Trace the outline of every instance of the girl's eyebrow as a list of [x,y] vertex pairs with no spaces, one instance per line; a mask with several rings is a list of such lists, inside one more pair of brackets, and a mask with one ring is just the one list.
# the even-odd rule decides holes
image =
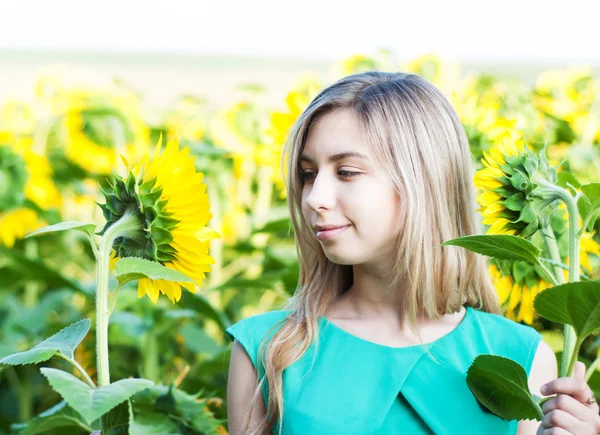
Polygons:
[[[370,159],[366,155],[356,152],[344,152],[336,154],[329,156],[328,161],[331,162],[338,161],[350,157],[354,157],[366,160],[368,161]],[[302,153],[299,158],[300,163],[305,161],[311,163],[316,163],[313,159],[309,157]]]

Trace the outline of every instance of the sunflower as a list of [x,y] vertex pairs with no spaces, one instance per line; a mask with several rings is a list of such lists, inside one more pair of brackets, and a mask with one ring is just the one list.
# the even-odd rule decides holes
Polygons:
[[280,199],[286,198],[286,190],[283,175],[280,168],[283,150],[283,148],[288,138],[292,126],[320,90],[322,86],[317,77],[313,74],[305,74],[298,79],[291,90],[287,95],[285,99],[285,109],[280,111],[278,110],[273,111],[270,116],[270,122],[264,133],[268,138],[268,143],[263,161],[265,165],[271,166],[273,175],[272,180],[280,194]]
[[505,306],[505,316],[511,320],[532,325],[533,323],[535,311],[533,306],[533,302],[537,294],[546,289],[552,285],[541,279],[523,279],[516,283],[512,274],[504,275],[495,264],[489,264],[489,271],[501,305]]
[[52,180],[52,169],[46,157],[35,154],[31,149],[31,139],[17,141],[14,145],[8,145],[1,141],[0,146],[0,244],[10,248],[14,246],[16,240],[22,238],[28,233],[47,224],[38,215],[38,211],[61,207],[61,196],[56,186]]
[[[532,265],[520,262],[500,261],[494,259],[490,264],[489,271],[501,304],[505,307],[505,315],[512,320],[521,321],[532,324],[534,317],[533,301],[538,293],[552,286]],[[557,212],[551,216],[551,226],[554,232],[561,253],[568,253],[568,228],[565,203],[559,203]],[[591,260],[590,256],[600,256],[600,245],[593,239],[593,233],[584,232],[580,245],[580,262],[583,273],[590,274],[592,270]],[[541,234],[537,233],[531,240],[537,245],[542,245]],[[570,265],[568,255],[561,255],[561,260],[566,266]],[[568,270],[561,269],[566,283],[568,277]]]
[[475,185],[484,192],[477,198],[483,218],[483,224],[490,225],[487,234],[508,234],[526,237],[531,236],[548,222],[556,203],[556,197],[542,188],[547,184],[556,182],[556,169],[550,166],[544,153],[536,154],[532,152],[523,140],[514,140],[511,132],[506,132],[498,138],[482,159],[485,168],[476,172],[474,179]]
[[106,201],[101,207],[107,222],[100,234],[104,234],[108,228],[127,213],[134,213],[139,224],[139,231],[128,236],[117,238],[113,245],[112,264],[122,257],[138,257],[157,262],[167,267],[178,271],[193,279],[194,283],[160,280],[140,279],[138,283],[138,298],[147,295],[155,305],[161,292],[174,303],[181,299],[181,286],[194,293],[205,277],[205,273],[210,271],[214,260],[208,253],[210,240],[222,237],[215,231],[206,227],[212,216],[205,185],[202,181],[204,174],[196,171],[193,157],[189,155],[189,148],[180,149],[177,139],[168,141],[163,153],[160,138],[151,161],[146,154],[138,164],[130,168],[126,161],[129,173],[125,179],[115,175],[115,182],[107,189],[101,189]]
[[460,72],[460,66],[458,60],[449,58],[445,59],[433,53],[427,53],[419,56],[411,60],[403,66],[403,71],[414,73],[433,83],[437,87],[447,95],[449,95],[457,90],[459,84]]

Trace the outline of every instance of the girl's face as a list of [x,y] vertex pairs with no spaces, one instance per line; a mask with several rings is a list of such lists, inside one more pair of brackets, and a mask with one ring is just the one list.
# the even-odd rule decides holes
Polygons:
[[324,233],[331,238],[319,240],[325,254],[333,263],[349,265],[371,263],[379,268],[384,263],[389,263],[396,248],[394,242],[400,228],[399,199],[391,183],[385,175],[383,169],[377,166],[363,141],[357,116],[351,109],[340,109],[325,115],[310,129],[300,160],[300,173],[303,180],[302,201],[303,216],[317,238],[316,226],[347,226],[344,230]]

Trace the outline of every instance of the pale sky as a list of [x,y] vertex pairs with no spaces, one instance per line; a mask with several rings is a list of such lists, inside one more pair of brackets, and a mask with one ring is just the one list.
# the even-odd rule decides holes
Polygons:
[[172,0],[159,2],[131,0],[105,0],[92,2],[81,0],[2,0],[0,4],[0,50],[29,48],[50,49],[239,54],[332,59],[358,53],[370,54],[380,48],[388,48],[400,59],[413,57],[424,52],[434,52],[463,61],[494,61],[582,63],[600,65],[600,0],[495,0],[413,0],[409,1],[359,0],[313,0],[285,1],[260,0],[230,1],[222,0],[198,1]]

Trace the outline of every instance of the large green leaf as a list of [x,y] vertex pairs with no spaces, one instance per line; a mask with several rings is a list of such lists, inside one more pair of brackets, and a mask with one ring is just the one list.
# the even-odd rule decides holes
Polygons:
[[35,364],[47,360],[59,352],[71,359],[74,359],[74,350],[81,342],[88,332],[90,327],[91,319],[83,319],[64,328],[57,333],[43,341],[31,349],[26,351],[4,357],[0,360],[0,364],[9,365]]
[[157,262],[151,261],[145,259],[133,257],[119,259],[115,265],[115,269],[118,281],[122,285],[127,282],[139,279],[148,278],[155,280],[159,279],[164,280],[180,282],[193,282],[193,280],[181,272],[166,267]]
[[582,220],[584,220],[590,215],[591,215],[586,228],[581,228],[578,234],[580,237],[583,231],[592,231],[595,222],[600,211],[600,183],[592,183],[581,186],[581,190],[583,194],[579,199],[577,204]]
[[539,259],[540,249],[526,239],[511,235],[472,235],[448,240],[439,246],[453,245],[460,246],[480,254],[504,260],[523,261],[533,264],[539,264]]
[[135,412],[135,415],[132,414],[129,424],[129,435],[154,435],[175,434],[179,434],[180,432],[178,425],[166,415],[155,412],[150,409],[145,409],[141,411]]
[[51,232],[64,231],[74,229],[89,235],[91,236],[95,233],[96,229],[96,225],[92,224],[74,221],[65,221],[52,225],[44,227],[33,232],[28,234],[25,238],[32,236]]
[[99,429],[99,426],[95,425],[90,426],[85,423],[80,415],[70,407],[69,407],[65,401],[62,401],[57,404],[24,423],[15,424],[11,425],[11,431],[19,435],[27,435],[44,434],[53,429],[57,428],[78,427],[88,431],[95,429]]
[[535,399],[529,391],[526,373],[522,366],[510,359],[499,356],[482,354],[476,357],[467,372],[467,384],[480,403],[493,413],[506,420],[542,419],[543,415],[539,414]]
[[[157,416],[162,415],[170,417],[171,421],[178,422],[179,430],[175,433],[185,433],[216,434],[218,426],[224,422],[215,418],[211,412],[205,409],[207,403],[198,401],[203,391],[191,395],[173,386],[175,385],[166,386],[162,384],[157,384],[153,388],[142,391],[134,396],[132,400],[134,418],[141,427],[148,426],[153,422],[157,424],[168,426],[165,420],[159,419],[148,419],[148,414],[152,413]],[[140,434],[144,432],[133,432],[133,425],[131,434]],[[153,434],[158,432],[145,432]]]
[[97,389],[93,389],[88,385],[67,372],[51,368],[45,367],[41,369],[42,374],[46,377],[51,385],[66,401],[72,408],[79,412],[88,424],[105,414],[113,408],[139,391],[154,385],[152,381],[145,379],[124,379],[103,387]]
[[129,426],[129,422],[131,414],[132,413],[130,400],[126,400],[110,410],[110,411],[101,417],[103,435],[130,435]]
[[595,280],[568,283],[547,289],[537,295],[534,301],[534,308],[541,316],[550,321],[572,325],[579,339],[582,340],[594,332],[600,329],[600,281]]

